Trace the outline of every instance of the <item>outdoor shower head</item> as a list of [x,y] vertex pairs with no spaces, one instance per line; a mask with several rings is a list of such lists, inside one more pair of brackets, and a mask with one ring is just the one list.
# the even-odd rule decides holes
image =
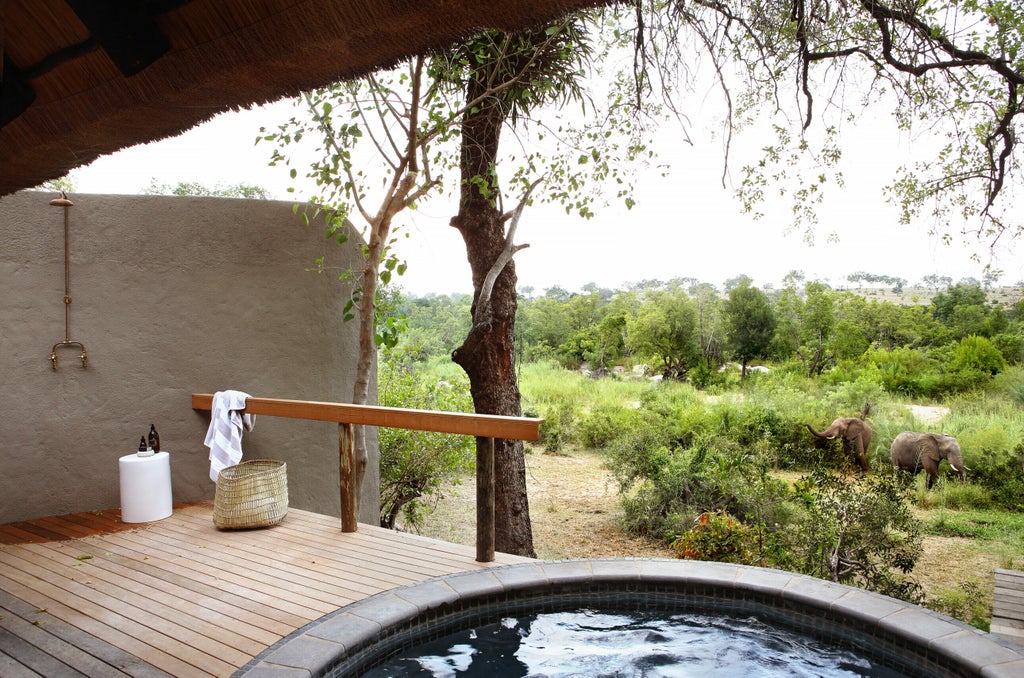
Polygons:
[[73,202],[68,199],[65,191],[61,189],[60,196],[61,197],[51,200],[49,204],[52,206],[68,207],[73,206]]

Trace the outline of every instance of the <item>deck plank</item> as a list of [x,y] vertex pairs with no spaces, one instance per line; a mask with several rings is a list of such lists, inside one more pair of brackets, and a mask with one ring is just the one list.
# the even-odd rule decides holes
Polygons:
[[4,678],[45,678],[18,661],[3,651],[2,646],[0,646],[0,676],[4,676]]
[[1005,569],[996,569],[994,573],[994,594],[992,616],[990,627],[991,633],[1002,636],[1019,643],[1024,643],[1024,572]]
[[325,614],[367,596],[443,574],[526,560],[498,553],[495,564],[476,563],[474,549],[361,524],[357,533],[341,533],[339,518],[292,509],[276,527],[253,530],[217,530],[212,523],[212,502],[176,505],[172,517],[149,524],[124,524],[117,509],[55,517],[0,526],[0,676],[73,675],[153,678],[171,676],[229,676],[267,646]]
[[[85,633],[117,647],[136,657],[145,664],[153,666],[171,675],[187,675],[195,672],[196,668],[178,659],[163,648],[154,646],[129,634],[121,632],[118,628],[106,622],[110,621],[123,627],[127,627],[132,623],[131,619],[122,617],[118,620],[108,616],[106,621],[95,618],[87,612],[83,613],[78,607],[78,601],[51,588],[44,592],[30,586],[26,586],[0,574],[0,588],[35,606],[46,614],[78,628]],[[206,675],[216,675],[207,671]],[[55,597],[47,594],[52,593]]]
[[150,568],[161,573],[159,576],[164,577],[164,572],[170,572],[192,581],[209,590],[218,590],[237,597],[248,598],[255,606],[278,611],[296,620],[310,619],[317,611],[293,601],[282,595],[274,595],[280,591],[261,587],[259,582],[237,574],[231,570],[216,566],[216,559],[191,558],[187,551],[174,552],[161,549],[159,544],[141,543],[137,540],[126,539],[119,534],[105,536],[102,543],[116,553],[127,555],[132,554],[138,558],[145,558]]
[[[371,575],[367,573],[401,566],[401,570],[395,573],[394,585],[402,585],[451,571],[451,567],[464,562],[464,553],[461,559],[446,552],[433,550],[429,540],[423,546],[422,554],[399,547],[395,553],[390,552],[390,539],[401,540],[405,535],[391,532],[386,539],[374,543],[371,537],[362,533],[373,531],[369,526],[362,527],[360,532],[347,537],[344,550],[340,549],[337,537],[324,530],[338,530],[337,526],[305,525],[297,521],[275,528],[274,554],[288,554],[281,557],[281,563],[300,564],[304,570],[316,571],[350,583],[354,589],[362,583],[377,588],[380,574]],[[266,552],[250,546],[236,532],[218,534],[214,543],[226,545],[230,549],[247,551],[248,557],[259,557]]]
[[[199,643],[189,643],[198,649],[206,645],[203,641],[205,636],[217,636],[218,642],[250,655],[259,652],[272,638],[272,634],[265,636],[262,643],[240,632],[246,630],[242,624],[228,632],[216,625],[216,615],[206,615],[204,610],[198,606],[163,595],[131,578],[112,576],[104,568],[95,566],[92,562],[96,558],[89,556],[89,561],[81,561],[71,553],[42,548],[38,545],[30,545],[25,548],[33,556],[32,562],[58,576],[75,577],[75,573],[69,569],[68,562],[81,565],[80,577],[84,585],[90,590],[96,592],[92,598],[99,604],[112,607],[121,603],[141,608],[140,619],[159,625],[168,622],[181,626],[178,638],[191,638],[195,634],[199,634]],[[223,657],[224,647],[214,646],[206,649]]]
[[[113,678],[128,676],[167,676],[161,672],[138,670],[148,665],[141,664],[137,658],[52,616],[45,610],[38,609],[0,590],[0,625],[87,676],[106,676]],[[0,676],[8,676],[0,664]]]
[[0,645],[6,654],[19,663],[43,676],[66,676],[70,678],[91,678],[87,675],[66,664],[47,652],[5,628],[0,627]]
[[[212,547],[207,543],[199,545],[182,543],[166,537],[155,530],[148,534],[147,553],[159,554],[163,557],[190,561],[189,566],[203,567],[215,575],[216,579],[229,581],[250,591],[265,591],[263,598],[281,599],[279,604],[292,603],[285,608],[312,612],[319,616],[337,607],[331,604],[331,597],[318,591],[310,578],[279,576],[284,572],[270,564],[258,564],[238,556],[233,549]],[[354,598],[348,597],[343,604],[351,603]]]
[[[236,609],[265,618],[272,617],[286,627],[296,627],[304,624],[309,615],[309,610],[302,608],[299,612],[280,606],[274,606],[265,594],[220,578],[210,572],[196,570],[192,564],[184,564],[179,560],[164,560],[152,551],[138,551],[109,539],[105,541],[81,545],[82,549],[95,555],[103,555],[106,562],[120,564],[130,570],[142,570],[172,587],[178,587],[188,599],[212,599],[232,610],[223,614],[237,614]],[[263,626],[276,633],[280,631],[278,627]]]
[[[161,579],[143,567],[129,567],[112,559],[94,558],[92,562],[95,576],[113,583],[121,582],[126,588],[142,598],[148,598],[160,604],[172,606],[184,613],[205,621],[219,621],[220,615],[227,614],[233,616],[240,624],[235,630],[264,645],[271,643],[283,633],[288,633],[289,626],[260,615],[181,585],[176,581]],[[96,553],[73,547],[67,547],[67,552],[76,557],[94,555]],[[49,545],[40,545],[40,548],[57,551]]]

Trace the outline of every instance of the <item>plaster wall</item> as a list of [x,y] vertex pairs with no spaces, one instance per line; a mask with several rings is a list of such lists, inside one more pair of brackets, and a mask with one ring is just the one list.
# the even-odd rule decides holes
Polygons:
[[[136,451],[140,437],[155,423],[171,462],[173,500],[180,503],[212,498],[216,486],[209,478],[208,448],[203,445],[211,413],[192,410],[190,394],[235,389],[260,397],[350,402],[357,354],[359,322],[342,323],[340,310],[347,293],[336,272],[358,264],[357,244],[342,248],[293,214],[292,203],[182,197],[72,194],[69,211],[70,339],[85,344],[89,363],[83,368],[77,347],[58,347],[56,371],[49,360],[52,345],[65,339],[64,209],[49,205],[54,193],[22,192],[0,199],[0,373],[0,523],[120,506],[118,458]],[[338,426],[333,423],[257,417],[255,429],[243,435],[244,459],[265,458],[286,461],[290,506],[340,516],[338,483]],[[370,461],[359,520],[376,524],[378,489],[376,436],[372,435]],[[305,270],[323,255],[334,272],[319,275]]]

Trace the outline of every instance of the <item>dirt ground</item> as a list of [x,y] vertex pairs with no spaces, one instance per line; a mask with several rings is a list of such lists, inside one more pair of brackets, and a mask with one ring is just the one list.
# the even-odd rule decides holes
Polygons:
[[950,409],[945,406],[933,406],[907,405],[908,409],[910,409],[914,417],[922,423],[931,425],[939,423],[944,417],[950,413]]
[[[617,523],[622,514],[618,500],[616,487],[598,453],[585,451],[564,455],[553,455],[534,451],[526,455],[527,481],[535,548],[540,559],[598,558],[603,557],[674,557],[674,552],[665,545],[625,535]],[[446,497],[429,517],[421,532],[426,535],[468,545],[475,545],[475,483],[473,478],[467,478],[459,485],[449,489]]]
[[[631,537],[623,533],[618,524],[621,514],[615,485],[598,452],[577,451],[564,455],[552,455],[534,451],[526,455],[528,489],[535,547],[539,559],[552,559],[619,557],[675,557],[675,553],[663,543]],[[990,606],[994,569],[1001,566],[994,556],[977,553],[967,538],[925,537],[924,552],[915,566],[914,576],[928,594],[955,588],[968,581],[978,584]],[[448,494],[426,521],[422,534],[468,545],[475,545],[475,483],[468,477],[460,485],[450,488]]]

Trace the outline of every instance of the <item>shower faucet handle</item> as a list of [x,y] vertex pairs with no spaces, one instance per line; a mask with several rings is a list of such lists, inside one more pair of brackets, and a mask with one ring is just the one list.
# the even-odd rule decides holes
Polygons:
[[58,364],[57,349],[63,346],[76,346],[81,349],[80,360],[81,358],[83,368],[87,368],[87,362],[88,358],[86,349],[83,343],[77,341],[73,341],[69,339],[65,339],[54,344],[49,357],[53,368],[56,371]]

